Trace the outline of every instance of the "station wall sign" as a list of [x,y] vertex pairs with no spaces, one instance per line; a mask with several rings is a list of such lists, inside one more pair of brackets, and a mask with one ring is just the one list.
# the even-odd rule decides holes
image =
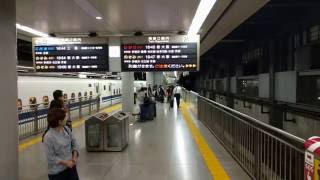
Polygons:
[[48,37],[50,38],[33,38],[33,53],[34,67],[37,72],[88,72],[109,71],[108,38],[60,38]]
[[135,71],[133,72],[142,71],[199,71],[199,36],[194,36],[178,35],[176,36],[153,36],[131,37],[124,37],[120,40],[122,41],[121,48],[121,63],[122,71]]

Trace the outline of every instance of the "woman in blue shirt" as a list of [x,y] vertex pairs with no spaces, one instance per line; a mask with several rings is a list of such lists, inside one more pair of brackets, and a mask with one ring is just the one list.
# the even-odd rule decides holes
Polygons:
[[79,147],[74,136],[71,131],[68,127],[64,126],[64,121],[66,114],[64,110],[59,108],[50,109],[47,117],[48,121],[49,129],[44,136],[43,143],[44,143],[44,147],[48,162],[48,172],[49,180],[79,180],[77,171],[76,166],[78,160],[79,152]]

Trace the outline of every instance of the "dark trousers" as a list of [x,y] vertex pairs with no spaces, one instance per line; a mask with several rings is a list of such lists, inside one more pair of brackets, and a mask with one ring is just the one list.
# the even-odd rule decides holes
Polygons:
[[68,168],[65,170],[58,174],[52,175],[48,175],[49,179],[50,180],[79,180],[79,178],[76,167],[72,167],[74,168]]
[[178,108],[180,107],[180,99],[181,95],[180,94],[176,94],[173,96],[175,96]]
[[138,93],[134,93],[134,104],[136,104],[137,94]]

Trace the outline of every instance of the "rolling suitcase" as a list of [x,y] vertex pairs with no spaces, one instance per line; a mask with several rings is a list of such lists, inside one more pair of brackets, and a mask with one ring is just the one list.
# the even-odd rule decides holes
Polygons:
[[153,109],[152,110],[152,105],[150,104],[144,104],[140,105],[140,121],[144,121],[153,120],[154,116]]

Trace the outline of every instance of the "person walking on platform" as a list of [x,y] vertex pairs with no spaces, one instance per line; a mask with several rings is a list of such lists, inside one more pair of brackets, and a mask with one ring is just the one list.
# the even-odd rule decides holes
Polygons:
[[66,114],[64,110],[59,108],[49,109],[48,118],[47,116],[50,129],[46,133],[43,138],[44,150],[47,158],[48,164],[48,176],[49,180],[79,180],[79,178],[76,166],[78,160],[79,152],[79,146],[71,130],[66,125],[65,127],[63,122],[65,118]]
[[134,104],[136,104],[137,96],[137,91],[136,87],[132,88],[134,89]]
[[173,88],[174,90],[173,86],[168,86],[166,92],[167,90],[166,94],[167,92],[167,102],[170,102],[172,98],[173,92]]
[[158,100],[162,103],[164,103],[165,93],[165,92],[162,86],[160,85],[157,91],[158,95]]
[[173,86],[169,86],[167,89],[167,101],[170,105],[170,108],[173,108],[173,91],[174,87]]
[[149,84],[147,90],[147,95],[150,97],[154,96],[153,95],[153,91],[151,87],[151,84]]
[[175,99],[176,97],[177,107],[180,108],[180,101],[182,90],[182,89],[178,84],[174,89],[173,91],[174,95]]

